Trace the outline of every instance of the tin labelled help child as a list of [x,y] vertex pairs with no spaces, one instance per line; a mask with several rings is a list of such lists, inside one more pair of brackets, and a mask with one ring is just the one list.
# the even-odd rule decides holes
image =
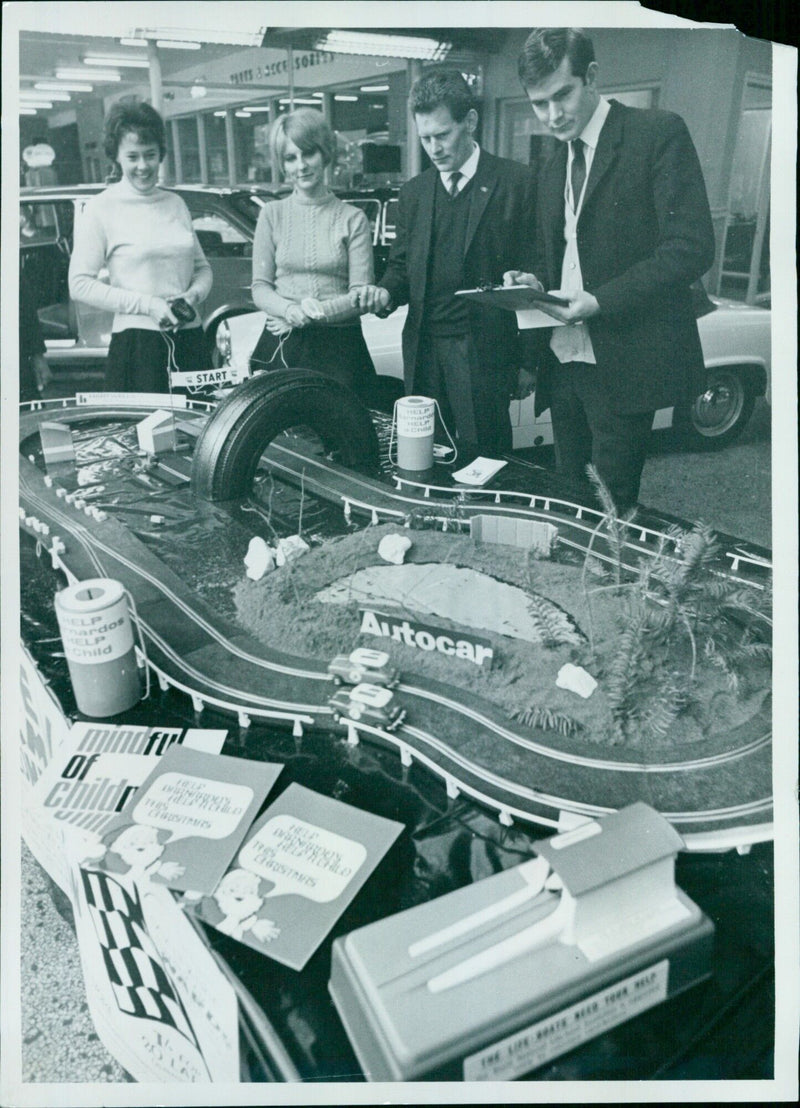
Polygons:
[[433,467],[433,455],[436,405],[434,400],[423,396],[409,396],[396,400],[395,413],[397,432],[397,464],[400,469],[415,471],[424,471]]
[[105,578],[93,578],[68,587],[55,594],[55,609],[78,709],[91,717],[108,717],[130,709],[140,699],[140,688],[132,628],[123,586],[120,582]]

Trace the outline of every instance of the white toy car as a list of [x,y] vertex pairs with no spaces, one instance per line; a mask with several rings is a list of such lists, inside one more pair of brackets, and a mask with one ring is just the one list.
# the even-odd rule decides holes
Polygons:
[[[771,311],[767,308],[749,305],[735,301],[711,298],[715,309],[699,319],[698,326],[708,375],[706,391],[683,409],[661,409],[656,414],[653,425],[654,430],[677,425],[688,447],[694,449],[721,447],[734,441],[748,423],[757,396],[764,395],[770,400],[771,342]],[[379,376],[396,379],[398,396],[402,387],[401,335],[408,308],[402,306],[384,320],[370,314],[362,317],[363,333]],[[237,367],[240,373],[249,371],[249,359],[264,326],[264,313],[253,312],[225,320],[217,329],[217,361]],[[514,449],[552,445],[553,440],[550,411],[534,416],[534,395],[512,399],[510,406]]]
[[399,681],[399,672],[393,667],[389,666],[390,657],[386,652],[365,648],[357,648],[348,655],[336,655],[328,665],[328,671],[332,676],[336,684],[346,683],[353,685],[364,683],[383,686],[389,688],[394,687]]
[[393,701],[393,692],[384,687],[366,683],[361,683],[350,689],[339,689],[329,700],[329,705],[333,711],[333,720],[338,723],[343,719],[366,723],[387,731],[392,731],[400,725],[405,717],[406,711]]

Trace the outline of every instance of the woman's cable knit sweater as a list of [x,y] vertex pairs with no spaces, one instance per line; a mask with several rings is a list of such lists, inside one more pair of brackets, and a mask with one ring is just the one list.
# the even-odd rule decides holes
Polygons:
[[[84,210],[76,219],[73,250],[69,270],[69,288],[72,299],[115,314],[112,331],[117,332],[130,328],[159,330],[158,324],[147,314],[153,297],[170,298],[185,296],[196,306],[206,298],[212,286],[212,272],[195,235],[187,206],[177,194],[158,188],[147,194],[138,193],[124,178],[88,201]],[[98,280],[98,274],[107,266],[110,284]]]
[[[308,297],[323,302],[345,297],[350,289],[374,282],[372,243],[369,222],[361,210],[342,201],[330,192],[318,200],[309,200],[293,193],[287,198],[266,204],[259,215],[253,246],[253,292],[262,284],[288,300],[299,303]],[[343,312],[336,310],[336,321],[351,321],[359,315],[354,308]]]

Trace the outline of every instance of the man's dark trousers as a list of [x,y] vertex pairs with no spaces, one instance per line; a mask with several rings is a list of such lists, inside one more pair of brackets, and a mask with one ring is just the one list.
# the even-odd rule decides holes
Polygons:
[[625,413],[617,411],[598,378],[596,365],[582,362],[561,363],[554,372],[551,383],[551,412],[557,470],[585,492],[587,481],[586,465],[592,461],[600,473],[620,516],[637,504],[641,475],[647,452],[655,412]]

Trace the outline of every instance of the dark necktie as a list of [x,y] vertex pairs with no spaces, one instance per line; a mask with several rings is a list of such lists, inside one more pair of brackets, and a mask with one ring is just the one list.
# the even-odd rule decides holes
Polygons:
[[458,195],[458,185],[462,175],[460,171],[456,171],[451,174],[448,189],[449,195],[454,198]]
[[571,170],[571,178],[573,201],[573,210],[577,211],[580,201],[582,191],[586,176],[586,164],[584,150],[584,142],[580,138],[572,141],[573,155]]

